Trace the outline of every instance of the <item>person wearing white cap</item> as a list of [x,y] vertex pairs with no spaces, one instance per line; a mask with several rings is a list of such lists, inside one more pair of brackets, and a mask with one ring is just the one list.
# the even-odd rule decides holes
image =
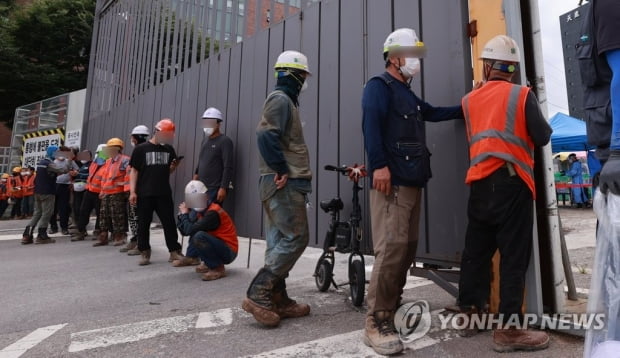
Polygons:
[[224,119],[221,111],[216,108],[212,107],[206,110],[202,116],[202,128],[205,136],[202,142],[197,166],[195,171],[194,180],[199,180],[207,186],[210,202],[216,202],[222,205],[228,194],[228,190],[232,188],[234,164],[234,149],[232,140],[221,132],[221,125]]
[[[500,255],[500,298],[499,309],[500,321],[493,333],[494,350],[500,352],[519,350],[533,351],[547,348],[550,339],[545,332],[522,329],[527,323],[522,316],[525,280],[533,245],[534,205],[536,194],[534,171],[534,149],[548,144],[552,131],[541,111],[537,100],[531,88],[511,83],[521,61],[519,48],[515,40],[505,35],[498,35],[487,42],[482,53],[484,83],[462,98],[462,102],[469,145],[470,164],[465,181],[471,187],[468,205],[468,224],[465,236],[465,247],[462,253],[458,303],[462,312],[471,317],[475,317],[484,310],[489,296],[491,276],[491,261],[496,249]],[[472,325],[468,325],[458,333],[463,336],[471,336],[479,331]]]
[[411,89],[410,83],[421,70],[421,58],[425,56],[426,48],[413,29],[401,28],[389,34],[383,45],[383,58],[385,62],[385,72],[370,79],[365,86],[362,101],[363,114],[362,123],[364,141],[372,187],[370,191],[370,213],[375,260],[368,288],[367,302],[368,306],[363,342],[380,354],[396,354],[404,349],[393,323],[393,317],[399,305],[408,273],[415,260],[418,241],[421,198],[423,190],[431,176],[430,165],[430,153],[426,145],[424,121],[435,122],[464,118],[460,105],[449,107],[435,107],[419,98]]
[[258,272],[250,284],[246,297],[242,304],[243,309],[252,314],[257,321],[266,326],[277,326],[281,319],[307,316],[310,312],[310,306],[288,298],[285,280],[308,244],[309,234],[306,205],[307,195],[311,190],[312,175],[308,149],[304,140],[302,125],[299,113],[299,94],[307,85],[307,78],[310,74],[307,57],[298,51],[285,51],[278,58],[275,65],[277,82],[275,90],[269,94],[264,104],[262,116],[256,131],[259,154],[259,190],[265,217],[264,226],[267,247],[264,266]]

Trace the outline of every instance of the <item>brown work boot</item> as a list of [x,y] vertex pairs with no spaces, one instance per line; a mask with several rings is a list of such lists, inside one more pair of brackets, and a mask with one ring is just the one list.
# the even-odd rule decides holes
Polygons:
[[222,265],[218,267],[213,269],[209,269],[209,271],[204,274],[203,273],[202,280],[205,281],[209,281],[216,280],[222,278],[226,276],[225,268],[224,265]]
[[126,241],[127,235],[123,233],[118,233],[113,235],[113,239],[114,241],[113,246],[122,246],[126,244]]
[[132,256],[137,256],[141,255],[141,253],[139,249],[138,250],[137,246],[136,244],[136,248],[132,249],[128,251],[127,250],[127,255]]
[[242,308],[247,312],[253,315],[256,321],[268,327],[276,327],[280,322],[280,318],[272,301],[272,292],[275,284],[278,278],[266,268],[262,268],[253,279],[247,291],[247,298],[245,298],[242,304]]
[[457,330],[457,334],[462,337],[467,338],[471,337],[479,333],[479,329],[472,324],[472,317],[475,317],[480,314],[478,310],[475,306],[472,306],[468,308],[460,308],[460,313],[465,315],[465,318],[461,315],[457,316],[457,320],[456,322],[458,327],[466,325],[466,328]]
[[25,230],[22,237],[21,244],[25,245],[27,244],[31,244],[34,242],[33,237],[33,235],[34,227],[27,226],[25,229]]
[[151,250],[149,249],[141,252],[141,260],[139,263],[140,266],[150,265]]
[[364,344],[372,348],[376,353],[384,355],[390,355],[402,352],[404,348],[401,341],[394,328],[391,314],[387,311],[380,311],[382,312],[377,312],[373,315],[367,316],[365,330],[363,336],[363,340]]
[[183,258],[176,260],[173,261],[172,264],[174,267],[195,266],[200,264],[200,259],[198,258],[193,257],[183,256]]
[[547,348],[549,344],[549,337],[547,333],[542,331],[536,331],[524,329],[512,329],[498,329],[493,332],[493,337],[494,345],[493,349],[497,352],[511,352],[516,350],[533,351],[542,350]]
[[204,263],[200,263],[196,268],[195,271],[198,273],[206,273],[210,270]]
[[[122,253],[127,253],[132,250],[137,249],[137,242],[133,241],[131,241],[125,246],[123,247],[118,251]],[[140,254],[138,250],[137,256],[138,255]]]
[[85,232],[79,232],[75,234],[71,239],[72,242],[81,241],[83,241],[87,235],[87,233]]
[[97,243],[96,241],[93,245],[93,247],[105,246],[108,245],[108,235],[107,231],[101,231],[97,237]]
[[273,302],[276,307],[276,311],[281,318],[296,318],[306,316],[310,313],[310,305],[302,303],[298,303],[294,300],[290,299],[287,293],[285,279],[280,279],[274,288],[273,295]]
[[184,256],[182,255],[181,250],[178,250],[170,252],[170,254],[168,262],[172,262],[176,260],[180,260],[186,256]]

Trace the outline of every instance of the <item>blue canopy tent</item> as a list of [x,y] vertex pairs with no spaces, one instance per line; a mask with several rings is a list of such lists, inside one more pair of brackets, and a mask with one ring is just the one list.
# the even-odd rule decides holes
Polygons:
[[595,148],[587,143],[586,124],[584,121],[574,118],[562,113],[556,113],[550,120],[550,125],[553,130],[551,137],[552,152],[587,151],[587,155],[588,167],[592,176],[601,170],[601,162],[595,157],[593,152],[590,150]]

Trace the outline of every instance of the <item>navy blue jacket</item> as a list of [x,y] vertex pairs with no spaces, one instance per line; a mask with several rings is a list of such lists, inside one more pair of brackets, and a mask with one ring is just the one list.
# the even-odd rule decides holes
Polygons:
[[419,183],[394,175],[395,169],[393,165],[392,157],[397,154],[399,144],[410,145],[419,144],[421,150],[427,150],[423,122],[438,122],[464,118],[461,106],[443,107],[435,107],[417,97],[411,89],[409,85],[398,80],[386,72],[382,76],[390,81],[390,85],[378,76],[369,80],[365,87],[362,100],[364,145],[368,158],[367,168],[372,177],[372,171],[388,166],[392,174],[392,184],[406,186],[424,186]]

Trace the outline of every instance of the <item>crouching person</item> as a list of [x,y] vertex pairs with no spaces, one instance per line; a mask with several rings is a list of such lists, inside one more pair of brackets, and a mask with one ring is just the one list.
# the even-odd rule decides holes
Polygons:
[[190,236],[188,251],[188,256],[172,262],[174,266],[184,266],[197,264],[199,259],[203,261],[207,269],[203,274],[202,279],[206,281],[216,280],[226,276],[224,265],[230,264],[237,257],[238,247],[238,240],[235,225],[226,211],[217,204],[208,202],[207,188],[201,181],[191,180],[185,188],[185,201],[179,205],[178,228],[183,235]]

